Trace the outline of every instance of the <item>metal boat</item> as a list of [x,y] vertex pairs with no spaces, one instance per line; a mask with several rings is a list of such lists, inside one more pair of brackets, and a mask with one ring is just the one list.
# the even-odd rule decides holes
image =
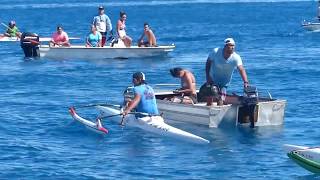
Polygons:
[[250,125],[251,127],[260,126],[269,126],[282,125],[284,120],[284,113],[286,104],[286,100],[281,100],[269,98],[264,98],[258,97],[256,103],[246,103],[247,98],[243,96],[231,95],[227,96],[225,105],[220,106],[219,107],[215,101],[212,106],[207,106],[206,103],[198,98],[199,103],[193,104],[184,104],[173,102],[165,100],[175,95],[171,92],[157,92],[156,97],[159,111],[163,113],[163,117],[167,120],[178,121],[190,123],[203,125],[207,126],[211,128],[218,128],[223,126],[227,126]]
[[128,48],[124,47],[86,47],[82,45],[73,45],[70,47],[50,47],[47,45],[41,45],[39,49],[40,51],[40,57],[44,57],[54,59],[102,59],[125,58],[134,58],[145,57],[162,56],[174,50],[175,46],[173,45],[166,46],[150,47],[144,47],[132,46]]

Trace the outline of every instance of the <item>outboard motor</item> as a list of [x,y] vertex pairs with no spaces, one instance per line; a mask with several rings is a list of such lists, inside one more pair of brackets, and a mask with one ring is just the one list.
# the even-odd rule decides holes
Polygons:
[[39,47],[40,44],[39,37],[37,34],[28,32],[24,32],[23,34],[22,32],[20,43],[22,49],[23,49],[26,58],[27,57],[38,57],[40,56]]
[[243,103],[249,105],[254,105],[258,103],[258,91],[256,87],[254,86],[246,86],[248,87],[244,88],[244,99]]
[[242,97],[243,113],[243,118],[245,119],[249,119],[250,123],[250,127],[253,128],[254,128],[255,118],[255,114],[254,116],[255,110],[255,108],[258,103],[258,91],[256,87],[254,86],[249,86],[245,88],[244,89],[244,96]]

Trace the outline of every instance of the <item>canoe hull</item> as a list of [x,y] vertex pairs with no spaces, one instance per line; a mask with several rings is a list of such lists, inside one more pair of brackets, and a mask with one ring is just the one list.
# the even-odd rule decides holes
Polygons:
[[163,56],[174,50],[175,46],[170,46],[148,47],[139,47],[135,46],[128,48],[103,47],[88,47],[82,46],[60,47],[51,47],[43,45],[40,48],[40,57],[44,57],[54,59],[109,59],[120,58],[124,59],[129,58],[152,57],[157,56]]
[[[125,125],[133,127],[136,127],[152,133],[158,134],[162,136],[172,137],[178,139],[195,143],[204,144],[210,143],[209,142],[209,141],[203,138],[187,132],[171,126],[165,123],[162,117],[158,116],[150,117],[148,116],[140,118],[136,118],[133,114],[128,114],[124,119]],[[97,106],[95,107],[104,113],[104,114],[109,115],[116,115],[121,113],[121,110],[117,109],[113,107],[101,106]],[[119,123],[121,122],[122,118],[121,116],[116,116],[114,117],[110,117],[110,120]]]
[[285,144],[284,147],[285,150],[287,154],[287,156],[299,165],[307,170],[308,170],[311,172],[319,174],[320,172],[320,148],[314,148],[303,146],[298,146]]

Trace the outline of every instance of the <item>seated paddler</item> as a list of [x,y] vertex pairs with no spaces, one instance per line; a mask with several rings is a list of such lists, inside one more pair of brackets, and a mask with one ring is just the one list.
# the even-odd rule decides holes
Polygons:
[[197,103],[197,102],[196,81],[194,75],[189,71],[185,69],[179,68],[181,67],[171,68],[170,71],[171,75],[176,78],[180,78],[181,84],[181,88],[177,89],[172,92],[176,94],[177,95],[172,98],[171,97],[171,101],[176,102],[187,104],[193,104]]
[[133,74],[132,78],[133,86],[134,84],[133,90],[134,96],[133,98],[128,104],[125,108],[122,114],[125,116],[130,113],[134,108],[136,117],[153,116],[158,116],[159,114],[156,102],[155,94],[153,88],[150,86],[146,84],[145,77],[144,73],[140,72],[137,72]]

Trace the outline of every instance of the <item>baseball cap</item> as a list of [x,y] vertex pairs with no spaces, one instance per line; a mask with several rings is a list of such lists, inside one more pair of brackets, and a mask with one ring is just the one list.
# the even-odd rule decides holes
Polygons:
[[144,81],[145,81],[145,74],[142,72],[137,72],[135,73],[134,73],[132,77],[136,79],[140,79]]
[[228,38],[224,40],[225,45],[230,44],[235,45],[235,42],[233,38]]
[[103,10],[105,8],[103,6],[99,6],[98,8],[99,10]]

